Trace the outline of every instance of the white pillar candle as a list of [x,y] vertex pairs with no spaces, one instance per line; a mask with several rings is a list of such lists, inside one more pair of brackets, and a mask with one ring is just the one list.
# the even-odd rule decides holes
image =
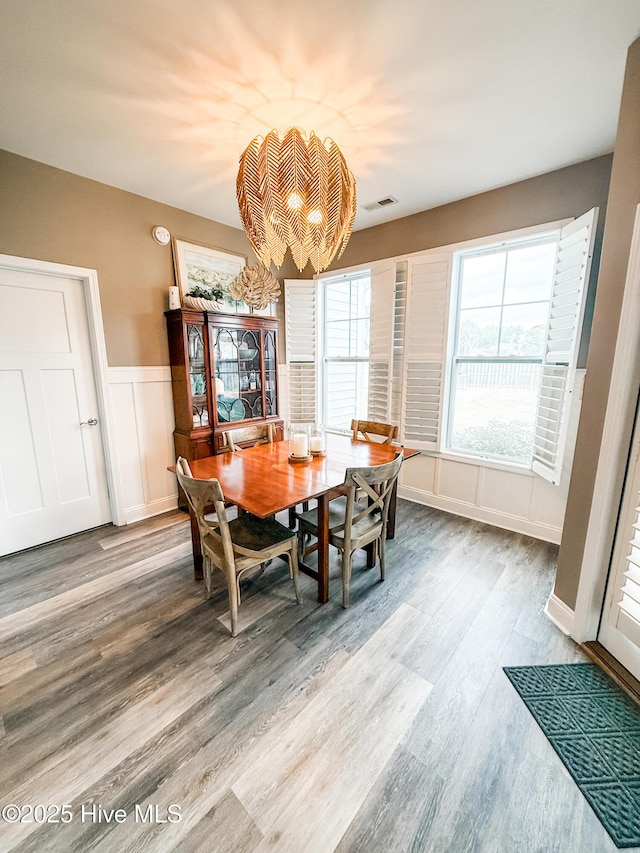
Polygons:
[[179,290],[178,286],[169,286],[169,310],[180,308],[180,297]]
[[304,457],[308,456],[308,437],[306,433],[295,433],[293,437],[292,446],[292,455],[296,457]]
[[320,435],[315,435],[310,438],[309,447],[311,452],[315,452],[318,453],[324,451],[324,446],[323,437]]

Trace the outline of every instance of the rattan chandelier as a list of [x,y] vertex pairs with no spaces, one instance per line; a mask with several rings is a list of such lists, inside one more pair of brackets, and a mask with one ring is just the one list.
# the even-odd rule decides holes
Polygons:
[[255,253],[265,266],[281,267],[288,246],[298,270],[302,271],[309,260],[317,273],[325,269],[335,257],[340,257],[350,237],[356,210],[356,191],[355,180],[337,144],[328,137],[322,142],[312,130],[307,137],[299,128],[291,127],[280,140],[277,130],[272,130],[264,137],[256,136],[241,155],[236,187],[240,215],[248,238]]

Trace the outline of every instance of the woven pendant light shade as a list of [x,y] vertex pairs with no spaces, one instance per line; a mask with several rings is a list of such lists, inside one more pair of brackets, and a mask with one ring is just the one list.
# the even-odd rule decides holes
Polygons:
[[264,137],[255,137],[241,156],[236,186],[239,209],[245,231],[255,253],[265,266],[281,267],[288,246],[298,270],[302,271],[309,260],[317,273],[325,269],[335,257],[340,257],[350,237],[356,210],[356,193],[355,180],[335,142],[328,137],[323,142],[312,132],[307,137],[296,127],[288,129],[282,140],[274,129]]

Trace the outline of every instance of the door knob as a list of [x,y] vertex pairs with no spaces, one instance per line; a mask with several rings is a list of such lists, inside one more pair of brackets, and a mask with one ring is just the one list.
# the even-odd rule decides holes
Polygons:
[[81,424],[79,425],[85,425],[94,426],[98,424],[98,423],[97,419],[93,418],[89,418],[87,421],[79,423]]

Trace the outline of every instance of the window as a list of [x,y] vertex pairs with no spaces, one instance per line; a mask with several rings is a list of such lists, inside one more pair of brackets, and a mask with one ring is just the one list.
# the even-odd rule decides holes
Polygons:
[[285,280],[286,385],[288,394],[285,416],[289,422],[309,423],[319,419],[330,428],[347,430],[353,417],[400,423],[400,441],[430,454],[452,451],[468,456],[530,466],[532,471],[553,483],[561,482],[565,452],[598,211],[594,209],[574,219],[374,262],[366,268],[312,280]]
[[473,455],[530,465],[533,455],[537,405],[559,233],[463,252],[454,255],[454,296],[455,304],[453,345],[451,355],[446,449]]
[[[403,334],[407,263],[396,264],[395,259],[386,259],[363,269],[328,275],[312,280],[285,280],[285,314],[286,374],[283,378],[287,388],[283,412],[288,423],[312,423],[319,420],[330,429],[348,431],[353,418],[390,422],[392,401],[392,364],[398,372],[402,366],[395,356],[402,351],[402,342],[397,338]],[[400,421],[402,394],[395,393],[396,423]],[[397,387],[401,388],[402,377],[398,375]]]
[[324,425],[329,429],[349,430],[352,418],[366,418],[368,405],[371,276],[369,270],[355,274],[321,280],[323,313],[322,405]]

